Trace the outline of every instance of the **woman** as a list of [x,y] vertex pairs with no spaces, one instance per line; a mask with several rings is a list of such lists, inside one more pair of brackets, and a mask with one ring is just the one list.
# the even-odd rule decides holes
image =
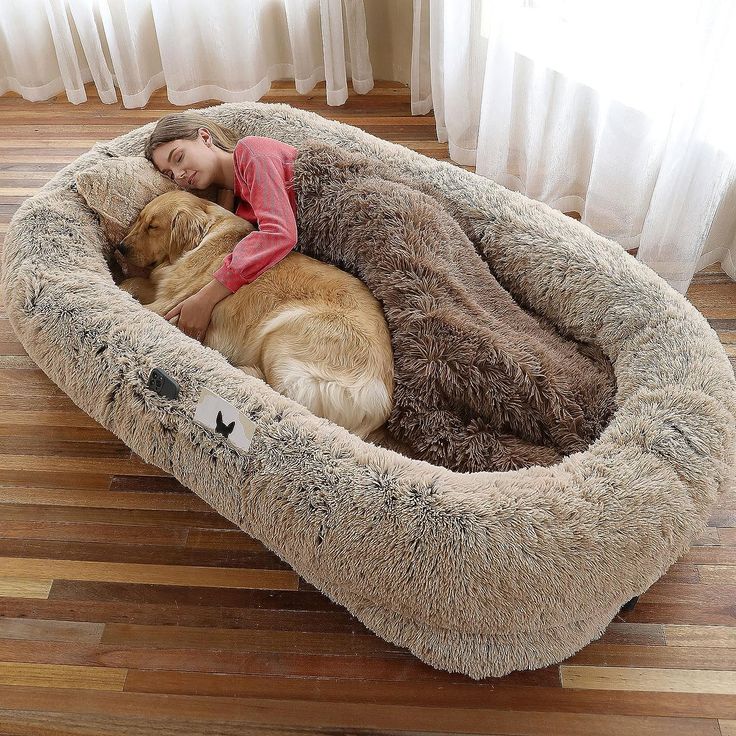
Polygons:
[[293,164],[298,152],[296,148],[272,138],[253,136],[239,138],[235,132],[197,113],[182,112],[168,115],[158,121],[146,145],[144,155],[157,169],[177,183],[180,188],[196,193],[214,185],[222,188],[217,202],[231,211],[236,201],[235,213],[259,227],[239,242],[223,261],[222,266],[212,274],[212,281],[163,316],[168,320],[179,314],[178,328],[195,339],[203,341],[215,305],[244,285],[251,282],[286,256],[297,244],[296,200],[293,185]]

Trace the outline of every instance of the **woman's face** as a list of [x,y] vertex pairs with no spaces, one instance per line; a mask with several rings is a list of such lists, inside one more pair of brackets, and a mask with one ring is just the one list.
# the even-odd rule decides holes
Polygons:
[[218,158],[209,133],[205,128],[200,128],[196,140],[188,140],[178,139],[159,145],[152,153],[153,162],[157,169],[170,178],[181,188],[185,190],[203,190],[209,187],[217,177]]

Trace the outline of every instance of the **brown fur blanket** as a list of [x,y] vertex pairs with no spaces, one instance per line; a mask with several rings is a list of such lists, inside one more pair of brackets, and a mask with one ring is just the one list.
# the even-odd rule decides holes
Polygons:
[[518,304],[500,284],[463,229],[449,213],[443,196],[426,183],[393,175],[378,161],[315,140],[301,147],[293,168],[299,231],[298,251],[335,265],[360,278],[382,304],[392,338],[395,374],[394,405],[387,427],[391,436],[385,444],[407,455],[462,472],[515,470],[526,466],[554,464],[570,453],[584,450],[596,439],[615,411],[615,379],[610,361],[598,348],[561,335],[551,322]]

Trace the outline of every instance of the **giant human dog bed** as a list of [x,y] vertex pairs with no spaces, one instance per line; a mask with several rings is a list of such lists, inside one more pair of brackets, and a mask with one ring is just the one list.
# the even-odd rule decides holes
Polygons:
[[[170,473],[228,519],[265,544],[302,576],[383,638],[405,648],[430,665],[478,679],[560,662],[600,636],[622,605],[644,591],[676,561],[702,531],[713,505],[732,480],[736,435],[736,380],[717,336],[697,309],[649,268],[585,226],[541,204],[449,163],[433,160],[349,126],[284,104],[232,103],[198,110],[241,134],[271,136],[297,147],[311,137],[378,159],[398,173],[425,181],[443,193],[451,213],[509,293],[574,339],[598,347],[610,360],[616,377],[616,412],[594,443],[554,464],[501,472],[459,473],[370,444],[285,398],[145,308],[114,283],[108,266],[111,244],[102,236],[99,221],[73,186],[75,174],[105,158],[99,145],[77,159],[17,209],[5,239],[2,284],[9,319],[29,355],[74,402],[146,460]],[[247,451],[193,419],[204,386],[233,405],[256,426]],[[140,155],[153,122],[105,144],[120,155]],[[178,383],[178,394],[166,391],[166,374]]]

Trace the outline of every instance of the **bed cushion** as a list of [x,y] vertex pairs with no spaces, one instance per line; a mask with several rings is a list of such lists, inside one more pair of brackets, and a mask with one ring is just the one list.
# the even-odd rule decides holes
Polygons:
[[[74,178],[76,189],[82,196],[89,208],[99,215],[103,235],[110,244],[115,245],[127,234],[144,207],[156,197],[179,188],[173,181],[164,175],[144,156],[118,156],[105,144],[99,143],[92,149],[105,155],[99,162],[76,173]],[[210,201],[217,202],[217,187],[213,186],[196,194]]]

